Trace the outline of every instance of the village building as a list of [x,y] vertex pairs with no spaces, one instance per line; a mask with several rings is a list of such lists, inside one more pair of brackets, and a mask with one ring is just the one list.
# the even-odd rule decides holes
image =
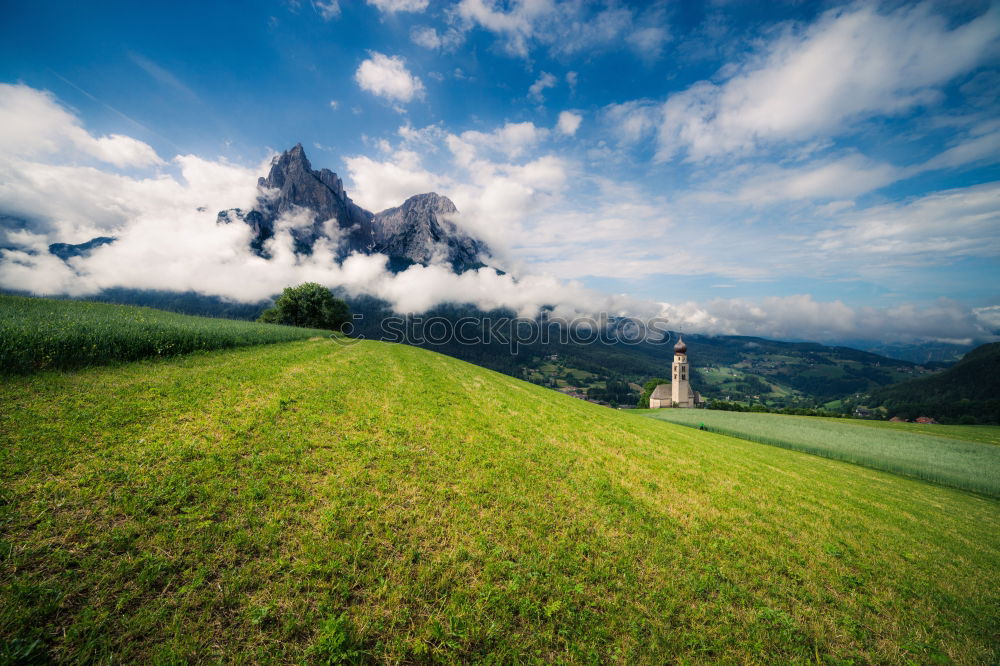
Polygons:
[[690,387],[690,368],[687,356],[687,346],[680,337],[674,347],[674,360],[672,366],[671,383],[657,385],[650,397],[650,409],[671,407],[684,408],[691,408],[701,405],[701,395]]

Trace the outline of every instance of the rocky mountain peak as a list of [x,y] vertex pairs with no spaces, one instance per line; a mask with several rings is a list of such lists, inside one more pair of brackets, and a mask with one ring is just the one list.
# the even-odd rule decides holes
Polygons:
[[333,172],[325,168],[315,172],[300,142],[294,147],[275,158],[267,177],[258,179],[258,186],[266,190],[280,190],[276,199],[279,207],[289,208],[295,206],[310,208],[322,215],[328,212],[337,212],[341,209],[347,209],[355,205],[345,193],[341,179]]
[[393,268],[403,268],[414,263],[426,264],[436,261],[448,261],[457,272],[481,266],[480,257],[488,251],[485,244],[473,238],[456,226],[450,218],[458,213],[456,206],[446,197],[433,192],[411,196],[399,207],[391,208],[374,215],[358,206],[347,195],[337,174],[325,168],[315,172],[300,143],[275,158],[267,176],[257,179],[261,194],[253,210],[246,212],[236,210],[220,212],[218,223],[228,223],[238,220],[248,224],[254,229],[255,237],[251,247],[262,256],[266,256],[266,241],[274,235],[275,224],[282,215],[307,209],[313,212],[311,225],[292,229],[296,252],[309,254],[316,240],[326,235],[325,224],[333,218],[340,229],[340,253],[342,257],[353,251],[388,254]]
[[412,263],[428,264],[437,261],[446,261],[458,272],[482,266],[481,256],[488,253],[488,248],[483,242],[473,238],[455,224],[452,218],[459,211],[450,199],[433,192],[410,197],[399,207],[387,209],[375,215],[373,221],[375,248],[393,258],[402,258]]
[[274,235],[276,221],[287,213],[296,213],[302,210],[312,211],[311,223],[291,229],[296,252],[309,255],[317,239],[327,235],[324,225],[330,220],[334,220],[342,233],[338,235],[340,254],[344,256],[352,251],[368,251],[372,244],[371,214],[355,204],[345,193],[341,179],[329,169],[314,171],[301,142],[291,149],[283,152],[274,159],[267,176],[258,179],[258,186],[261,192],[254,209],[246,213],[238,210],[221,212],[218,217],[219,223],[227,223],[237,219],[246,222],[254,229],[253,249],[262,256],[266,256],[266,242]]

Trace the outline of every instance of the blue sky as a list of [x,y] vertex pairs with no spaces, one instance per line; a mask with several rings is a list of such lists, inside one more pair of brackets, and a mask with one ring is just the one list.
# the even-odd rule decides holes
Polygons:
[[[459,0],[386,0],[190,3],[24,4],[6,7],[0,34],[0,82],[44,92],[94,138],[123,135],[148,145],[158,160],[113,159],[60,152],[7,151],[24,159],[114,171],[132,178],[184,177],[178,154],[255,170],[274,152],[302,141],[314,165],[337,170],[355,200],[375,211],[411,195],[431,188],[453,197],[467,226],[490,241],[504,267],[518,272],[545,274],[589,289],[671,304],[673,316],[709,330],[823,338],[880,337],[877,321],[885,321],[886,337],[969,338],[1000,328],[1000,8],[989,3],[650,3]],[[98,228],[52,223],[44,234],[85,235]]]

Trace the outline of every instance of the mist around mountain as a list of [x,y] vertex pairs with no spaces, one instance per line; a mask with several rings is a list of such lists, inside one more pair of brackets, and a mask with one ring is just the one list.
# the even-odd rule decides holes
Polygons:
[[[453,202],[445,196],[432,192],[411,196],[398,206],[374,213],[359,206],[348,195],[339,176],[328,169],[314,170],[301,143],[274,158],[267,176],[258,178],[258,196],[252,209],[233,208],[220,211],[217,216],[217,224],[245,224],[252,229],[251,249],[259,257],[270,260],[273,250],[268,243],[282,226],[290,232],[295,254],[310,255],[321,238],[336,247],[336,261],[342,261],[352,253],[387,255],[389,268],[396,273],[413,265],[443,264],[458,274],[488,265],[482,260],[489,258],[490,250],[485,242],[471,236],[451,219],[460,213]],[[101,236],[79,244],[54,243],[49,246],[49,253],[65,261],[87,255],[96,248],[116,242],[117,238]]]
[[219,213],[218,221],[223,224],[242,222],[252,227],[254,235],[251,245],[259,256],[269,258],[268,240],[274,237],[277,224],[289,225],[297,254],[310,254],[318,239],[334,242],[338,249],[337,258],[342,260],[352,253],[385,254],[393,268],[400,270],[414,264],[446,263],[457,273],[486,265],[480,259],[490,253],[487,245],[464,232],[449,218],[459,213],[454,203],[446,197],[433,192],[412,196],[399,206],[375,213],[362,209],[348,196],[338,175],[327,169],[313,170],[301,143],[274,158],[269,174],[258,180],[259,197],[253,210],[230,209]]

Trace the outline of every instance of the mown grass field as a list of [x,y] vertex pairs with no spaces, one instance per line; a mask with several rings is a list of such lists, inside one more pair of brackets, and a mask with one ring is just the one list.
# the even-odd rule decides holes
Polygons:
[[68,369],[155,357],[167,357],[191,352],[303,339],[313,336],[329,336],[331,332],[268,324],[182,315],[149,308],[99,303],[25,297],[0,294],[0,373],[26,373],[48,368]]
[[[975,426],[953,426],[951,430],[938,431],[932,426],[920,431],[875,426],[866,428],[861,421],[775,414],[697,409],[660,409],[656,410],[636,410],[632,413],[677,424],[697,427],[703,424],[712,432],[810,453],[977,492],[1000,498],[1000,448],[989,442],[999,428],[986,428]],[[959,427],[972,429],[963,437],[935,436],[936,432],[952,432]]]
[[420,349],[370,341],[348,346],[314,340],[198,354],[160,361],[5,379],[0,386],[0,661],[293,663],[366,662],[773,663],[994,663],[1000,626],[1000,503],[984,497],[839,462],[619,413]]

